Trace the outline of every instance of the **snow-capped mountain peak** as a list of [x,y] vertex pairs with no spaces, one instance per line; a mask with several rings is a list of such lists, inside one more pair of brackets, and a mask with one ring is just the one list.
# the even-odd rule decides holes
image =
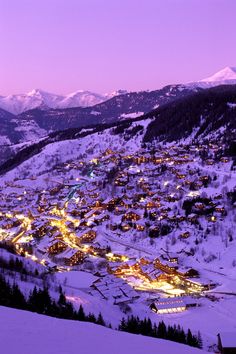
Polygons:
[[63,98],[63,100],[59,103],[58,108],[63,108],[82,107],[87,107],[95,105],[102,102],[106,100],[106,97],[102,95],[88,91],[82,90],[78,90],[74,92],[69,94]]
[[199,81],[201,82],[215,82],[232,80],[236,80],[236,67],[225,67],[225,68],[216,73],[209,77],[202,80]]
[[38,89],[33,89],[32,91],[28,92],[28,96],[40,95],[39,94],[41,95],[43,92],[42,90]]
[[127,94],[128,92],[128,91],[123,89],[119,89],[110,93],[106,93],[105,96],[108,98],[112,98],[119,95]]

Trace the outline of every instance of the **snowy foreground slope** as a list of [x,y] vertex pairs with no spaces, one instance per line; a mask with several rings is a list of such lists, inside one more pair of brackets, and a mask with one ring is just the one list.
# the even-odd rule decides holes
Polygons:
[[89,354],[94,352],[104,354],[127,354],[134,353],[139,354],[148,353],[175,354],[204,354],[206,352],[180,344],[168,341],[139,336],[116,331],[88,323],[56,319],[24,311],[17,310],[9,308],[0,307],[0,352],[6,354],[11,354],[15,353],[20,354],[51,354],[55,353],[60,354]]

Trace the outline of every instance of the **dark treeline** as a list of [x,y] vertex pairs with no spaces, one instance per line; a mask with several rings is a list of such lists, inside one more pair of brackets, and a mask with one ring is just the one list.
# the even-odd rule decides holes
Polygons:
[[101,325],[105,326],[106,325],[101,313],[97,317],[93,314],[89,313],[88,315],[85,314],[82,305],[80,307],[78,311],[75,310],[70,302],[68,302],[61,288],[60,288],[58,301],[52,299],[47,288],[39,289],[35,287],[27,299],[19,288],[17,284],[11,284],[0,274],[0,305],[35,312],[46,315],[59,318],[75,320],[92,322]]
[[8,251],[9,253],[16,254],[15,246],[11,243],[5,242],[0,242],[0,249],[4,249]]
[[34,269],[29,269],[29,267],[26,267],[23,261],[17,258],[10,257],[10,259],[8,260],[0,256],[0,271],[3,269],[11,270],[12,271],[19,272],[22,274],[27,275],[38,276],[39,274],[37,268],[33,270]]
[[202,348],[202,342],[200,332],[197,337],[191,333],[189,328],[186,334],[183,329],[179,325],[169,326],[171,325],[166,326],[162,320],[158,325],[155,324],[153,325],[150,319],[147,319],[141,320],[137,317],[131,316],[127,320],[123,318],[119,326],[119,330],[131,333],[137,334],[141,334],[147,336],[169,340],[189,345],[195,347]]
[[[156,110],[145,115],[144,118],[154,118],[147,128],[144,138],[144,142],[151,142],[157,138],[168,142],[181,140],[192,133],[195,127],[199,127],[198,131],[195,136],[196,138],[203,133],[205,137],[211,132],[227,124],[227,134],[223,134],[228,147],[232,147],[227,152],[232,152],[234,157],[234,147],[229,143],[233,140],[235,140],[235,132],[234,130],[236,125],[235,116],[235,110],[228,105],[229,102],[234,103],[236,102],[236,85],[224,85],[206,89],[201,91],[187,96],[166,105],[159,107]],[[201,123],[202,116],[204,116],[204,123]]]

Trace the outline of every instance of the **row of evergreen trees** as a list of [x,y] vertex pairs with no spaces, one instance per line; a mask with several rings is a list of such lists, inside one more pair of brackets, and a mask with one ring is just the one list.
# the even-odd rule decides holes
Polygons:
[[58,300],[56,301],[52,299],[47,288],[39,289],[35,287],[27,299],[19,288],[17,284],[11,284],[0,274],[0,305],[20,309],[31,311],[50,316],[59,318],[75,320],[92,322],[100,325],[107,326],[100,312],[97,319],[94,314],[90,313],[86,315],[82,306],[81,305],[78,311],[75,310],[70,302],[68,302],[61,288]]
[[[104,326],[107,326],[100,312],[97,318],[92,312],[86,315],[81,304],[78,311],[74,309],[71,303],[67,301],[67,300],[60,286],[59,293],[59,297],[57,301],[52,299],[47,288],[39,289],[35,287],[27,299],[16,284],[11,284],[0,274],[0,305],[20,309],[26,310],[54,317],[66,319],[90,322]],[[196,347],[201,348],[202,344],[200,333],[196,336],[191,333],[189,328],[186,334],[181,326],[166,326],[162,320],[158,325],[152,323],[150,319],[140,320],[138,317],[132,316],[127,319],[123,318],[118,329],[122,331],[158,338],[174,341]]]
[[139,320],[139,317],[131,316],[127,319],[123,318],[119,326],[119,330],[131,333],[137,334],[141,334],[147,336],[169,340],[189,345],[195,347],[202,348],[202,340],[199,332],[197,337],[191,333],[189,328],[186,334],[183,329],[179,325],[169,326],[171,325],[166,326],[162,320],[158,325],[155,324],[153,325],[150,319]]
[[16,257],[10,257],[10,259],[6,259],[6,258],[0,256],[0,271],[4,270],[4,269],[20,273],[26,275],[38,276],[39,274],[38,270],[31,267],[26,267],[24,262],[20,259]]

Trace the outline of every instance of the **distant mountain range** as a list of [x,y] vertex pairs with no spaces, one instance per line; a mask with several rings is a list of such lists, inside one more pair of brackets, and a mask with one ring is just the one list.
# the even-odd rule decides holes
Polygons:
[[[42,109],[42,106],[22,113],[17,116],[15,116],[5,111],[2,111],[5,121],[5,129],[0,131],[0,146],[2,141],[9,144],[23,143],[27,141],[33,141],[45,136],[52,132],[63,130],[70,128],[76,128],[85,127],[89,125],[106,124],[137,117],[149,112],[162,105],[203,89],[196,88],[190,88],[180,85],[170,85],[159,90],[128,93],[116,96],[106,101],[91,107],[80,107],[60,109]],[[9,122],[9,132],[7,129],[7,122]]]
[[49,93],[39,89],[35,89],[25,94],[20,94],[5,96],[0,96],[0,108],[1,108],[13,114],[17,115],[23,112],[37,108],[44,110],[51,109],[61,109],[75,107],[89,107],[98,104],[111,98],[115,96],[127,93],[127,91],[123,90],[119,90],[111,93],[102,95],[88,91],[80,90],[69,94],[65,96]]
[[[88,91],[79,90],[65,96],[52,93],[49,93],[39,89],[34,89],[28,93],[5,96],[0,96],[0,108],[1,108],[13,114],[17,115],[29,110],[40,108],[41,110],[74,108],[79,107],[91,107],[108,100],[114,97],[129,93],[125,90],[120,90],[107,94],[100,94]],[[227,67],[211,76],[198,82],[188,83],[180,86],[190,89],[197,88],[207,88],[220,85],[221,84],[236,84],[236,67]]]

